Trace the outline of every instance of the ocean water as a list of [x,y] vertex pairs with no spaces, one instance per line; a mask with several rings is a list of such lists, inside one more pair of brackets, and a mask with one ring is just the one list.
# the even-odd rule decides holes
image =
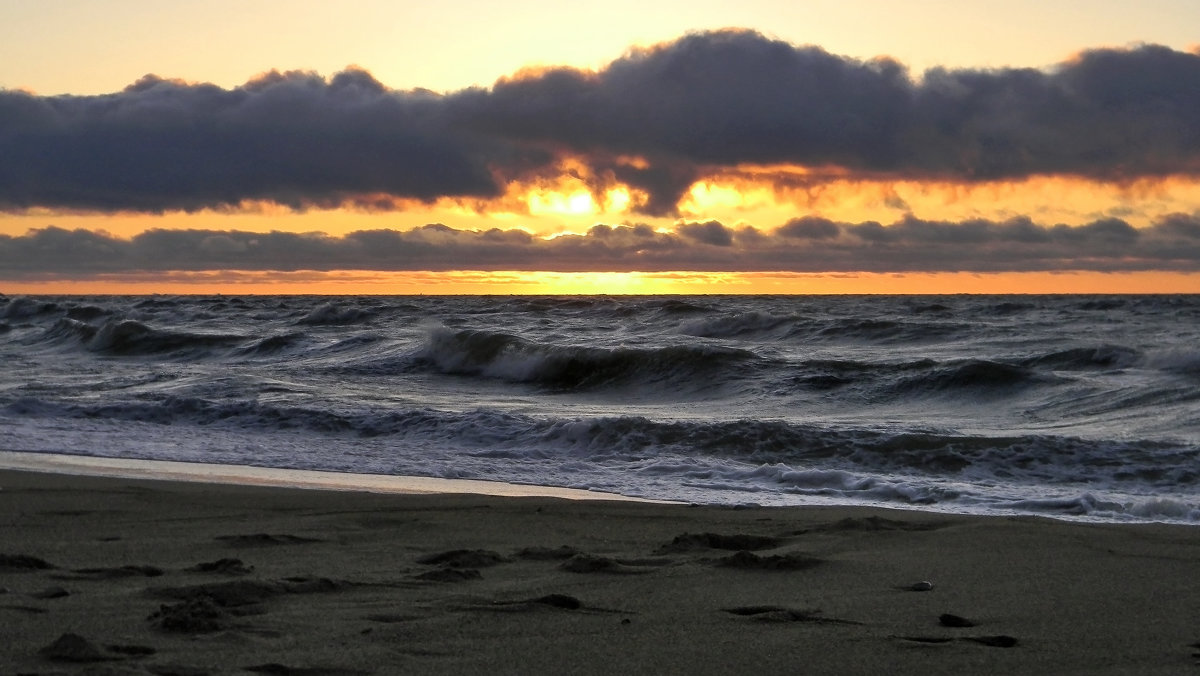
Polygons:
[[905,296],[421,297],[188,296],[0,297],[0,450],[489,480],[590,489],[648,498],[724,504],[867,504],[973,513],[1020,513],[1103,520],[1200,522],[1200,296]]

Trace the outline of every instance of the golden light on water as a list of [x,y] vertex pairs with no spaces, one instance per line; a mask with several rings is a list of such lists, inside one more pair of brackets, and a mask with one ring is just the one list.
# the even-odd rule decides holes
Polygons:
[[773,294],[907,294],[1200,293],[1200,273],[1160,272],[1116,273],[1081,272],[979,273],[832,273],[652,271],[648,272],[428,271],[384,272],[361,271],[295,272],[219,271],[107,275],[85,280],[49,280],[0,284],[0,292],[11,294],[308,294],[331,295],[510,295],[535,294],[558,295]]

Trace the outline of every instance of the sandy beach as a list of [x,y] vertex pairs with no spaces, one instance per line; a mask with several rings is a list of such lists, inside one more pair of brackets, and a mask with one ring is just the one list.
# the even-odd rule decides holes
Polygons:
[[732,508],[461,494],[388,494],[69,475],[0,470],[0,613],[0,672],[7,674],[568,674],[1180,674],[1200,669],[1200,529],[1185,526],[1089,524],[1035,518],[975,517],[863,508]]

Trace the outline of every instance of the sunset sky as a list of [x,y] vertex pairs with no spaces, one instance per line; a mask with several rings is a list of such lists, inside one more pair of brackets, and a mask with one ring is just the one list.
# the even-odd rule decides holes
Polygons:
[[553,293],[1200,292],[1200,4],[1192,0],[891,1],[883,0],[563,3],[543,1],[408,3],[380,0],[209,0],[198,2],[48,0],[0,5],[0,293]]

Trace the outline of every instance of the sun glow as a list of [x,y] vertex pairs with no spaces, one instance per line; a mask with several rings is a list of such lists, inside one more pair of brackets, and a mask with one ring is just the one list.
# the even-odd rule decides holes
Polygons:
[[817,214],[835,221],[850,223],[873,221],[889,224],[908,214],[931,220],[960,221],[979,219],[1002,221],[1017,216],[1027,216],[1041,225],[1080,225],[1104,218],[1120,218],[1139,228],[1167,214],[1200,212],[1200,184],[1188,177],[1149,178],[1120,183],[1089,180],[1070,176],[1041,176],[1018,181],[998,181],[971,183],[848,176],[845,172],[834,170],[809,171],[801,167],[745,167],[716,174],[693,184],[679,203],[680,212],[688,217],[716,219],[730,224],[744,222],[768,229],[799,215]]
[[598,207],[590,192],[586,190],[579,190],[568,193],[557,192],[546,190],[536,190],[530,192],[526,198],[526,202],[530,215],[546,215],[551,214],[574,215],[594,214],[599,211]]
[[10,294],[302,294],[331,295],[501,295],[524,294],[579,295],[754,294],[909,294],[1200,293],[1200,273],[1158,272],[1116,273],[1078,272],[982,273],[829,273],[673,271],[655,272],[432,271],[375,272],[371,271],[327,271],[268,272],[228,270],[207,272],[143,273],[100,275],[88,280],[42,280],[0,284],[0,291]]
[[707,180],[694,183],[679,204],[680,212],[690,216],[703,217],[714,212],[729,211],[745,211],[765,207],[779,207],[779,202],[768,185],[760,184],[733,184]]

